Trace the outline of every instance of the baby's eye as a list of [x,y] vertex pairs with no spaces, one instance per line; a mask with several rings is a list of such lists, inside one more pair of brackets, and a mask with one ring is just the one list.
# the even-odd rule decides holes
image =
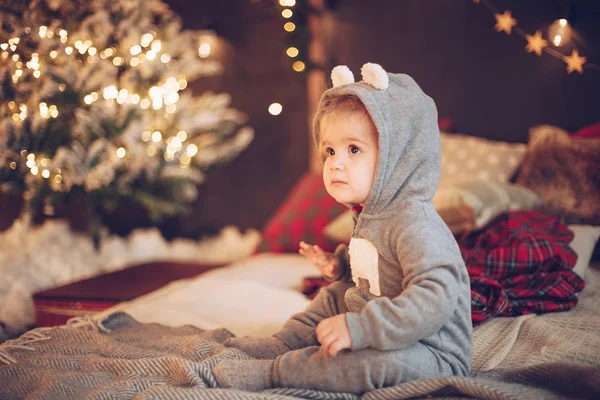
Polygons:
[[335,155],[335,151],[330,147],[328,147],[325,149],[325,153],[329,156],[331,156]]
[[353,154],[357,154],[361,151],[360,150],[357,146],[353,145],[351,145],[350,148],[351,153]]

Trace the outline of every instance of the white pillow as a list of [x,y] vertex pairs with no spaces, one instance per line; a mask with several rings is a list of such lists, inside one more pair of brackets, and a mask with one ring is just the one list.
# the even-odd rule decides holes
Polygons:
[[439,187],[450,187],[459,182],[478,179],[493,182],[508,182],[523,158],[527,148],[527,144],[494,141],[468,135],[441,133],[440,139],[441,153],[441,171]]
[[538,196],[532,191],[522,186],[514,184],[480,180],[473,180],[460,182],[450,187],[442,187],[438,189],[432,200],[438,210],[456,207],[463,203],[467,205],[471,208],[475,221],[475,228],[479,228],[501,213],[514,210],[534,209],[539,204],[540,200]]
[[585,279],[585,275],[589,265],[592,253],[597,242],[600,237],[600,226],[584,225],[568,225],[568,228],[574,233],[574,237],[569,246],[574,250],[578,257],[576,264],[572,270]]

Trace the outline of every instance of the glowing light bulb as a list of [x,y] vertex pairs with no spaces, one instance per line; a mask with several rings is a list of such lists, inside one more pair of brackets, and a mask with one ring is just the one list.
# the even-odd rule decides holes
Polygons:
[[126,154],[126,150],[122,147],[118,148],[116,153],[118,158],[124,158]]
[[294,31],[296,27],[294,23],[292,22],[287,22],[284,24],[284,28],[287,32],[291,32]]
[[142,50],[140,45],[133,45],[135,46],[131,47],[130,52],[132,56],[135,56],[141,53]]
[[293,14],[292,10],[288,9],[284,9],[282,12],[282,16],[285,18],[291,18]]
[[197,146],[193,144],[189,144],[186,149],[186,151],[189,157],[192,157],[196,155],[198,151],[198,147]]
[[153,38],[152,34],[148,33],[145,34],[141,36],[141,45],[144,47],[148,47],[152,41],[153,39]]
[[294,61],[292,68],[293,66],[294,71],[299,72],[300,72],[304,71],[306,66],[305,66],[304,62],[300,61],[296,61],[295,63]]
[[156,53],[160,52],[162,47],[161,46],[161,42],[160,40],[156,40],[152,42],[151,46],[151,50],[155,52]]
[[298,56],[299,52],[298,49],[294,47],[291,47],[287,49],[286,53],[289,57],[293,58],[297,56]]
[[269,113],[275,116],[280,114],[281,113],[283,108],[281,104],[277,103],[272,103],[269,107],[268,109]]
[[205,58],[209,56],[211,49],[211,48],[210,44],[206,43],[204,43],[199,46],[199,55],[201,58]]
[[559,35],[555,35],[553,39],[553,42],[556,47],[559,47],[561,43],[562,37]]
[[572,35],[572,29],[570,25],[566,19],[562,18],[557,20],[552,23],[548,29],[548,36],[555,46],[558,47],[564,45],[569,42]]
[[181,142],[185,141],[187,139],[187,135],[186,131],[182,131],[184,130],[177,132],[177,137],[179,138]]

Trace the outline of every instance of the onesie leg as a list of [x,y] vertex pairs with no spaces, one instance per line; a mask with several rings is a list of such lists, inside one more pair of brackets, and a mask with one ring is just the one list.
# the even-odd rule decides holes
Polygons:
[[223,343],[227,347],[236,348],[243,351],[251,357],[257,359],[274,359],[278,356],[290,351],[290,348],[280,339],[276,337],[255,338],[251,337],[243,337],[241,338],[232,338],[228,339]]
[[344,300],[344,296],[347,289],[355,285],[351,282],[345,282],[337,281],[326,287],[321,289],[318,294],[303,312],[293,315],[284,325],[281,331],[274,335],[282,340],[291,350],[311,346],[318,346],[319,344],[316,337],[315,330],[319,322],[322,320],[348,311]]
[[229,388],[253,391],[260,391],[272,388],[272,372],[273,360],[224,360],[212,368],[212,371],[219,388]]
[[325,353],[319,346],[313,346],[289,352],[277,358],[273,364],[272,383],[274,387],[290,387],[322,390],[340,392],[349,392],[358,394],[384,387],[388,387],[413,380],[454,375],[451,366],[423,344],[418,343],[405,349],[389,351],[366,349],[355,351],[341,351],[334,359]]

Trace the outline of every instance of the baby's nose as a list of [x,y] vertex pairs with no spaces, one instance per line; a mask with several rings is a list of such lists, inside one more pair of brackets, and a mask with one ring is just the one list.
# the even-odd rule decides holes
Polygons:
[[345,167],[345,159],[344,161],[342,157],[338,157],[334,158],[332,165],[334,169],[341,170],[343,170]]

